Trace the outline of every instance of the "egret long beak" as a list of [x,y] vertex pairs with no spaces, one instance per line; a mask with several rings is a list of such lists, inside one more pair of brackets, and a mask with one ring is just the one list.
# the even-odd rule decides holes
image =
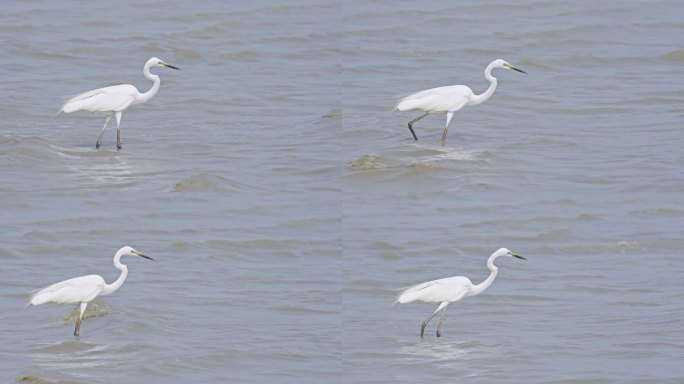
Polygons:
[[507,63],[504,64],[505,67],[522,73],[526,74],[528,73],[523,70],[513,66]]
[[147,256],[140,252],[136,251],[134,251],[130,252],[134,255],[154,261],[154,259],[148,256]]
[[519,255],[512,252],[511,251],[511,256],[517,258],[524,260],[526,260],[525,258]]
[[163,63],[159,63],[162,65],[169,68],[177,70],[182,70],[179,68],[164,62]]

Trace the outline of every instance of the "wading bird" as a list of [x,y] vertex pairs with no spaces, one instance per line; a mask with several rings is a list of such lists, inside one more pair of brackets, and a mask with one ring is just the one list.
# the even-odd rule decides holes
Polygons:
[[120,128],[120,124],[122,113],[132,105],[142,103],[148,101],[158,92],[160,85],[160,77],[150,73],[150,68],[155,66],[171,68],[178,70],[180,69],[165,62],[155,57],[153,57],[146,62],[144,66],[143,73],[146,78],[154,82],[152,88],[148,91],[144,93],[140,93],[134,85],[126,84],[106,87],[83,93],[71,98],[63,105],[58,114],[79,111],[84,111],[107,115],[105,122],[98,139],[96,143],[96,149],[101,146],[102,139],[110,119],[114,114],[117,124],[117,148],[121,150]]
[[439,87],[421,91],[407,96],[400,100],[393,111],[405,111],[416,110],[423,111],[424,114],[410,121],[408,126],[416,142],[418,139],[413,129],[413,124],[430,114],[437,113],[446,113],[446,124],[443,132],[442,143],[445,142],[449,125],[454,113],[465,106],[481,104],[492,96],[497,86],[497,79],[490,74],[492,70],[498,68],[505,68],[517,71],[523,73],[527,72],[513,66],[502,59],[498,59],[491,62],[486,68],[484,72],[484,76],[490,83],[489,88],[483,93],[479,95],[475,95],[471,89],[464,85],[458,85]]
[[494,264],[494,260],[499,257],[504,256],[513,257],[521,259],[526,259],[505,248],[501,248],[492,254],[487,261],[487,266],[491,272],[488,278],[482,283],[475,285],[466,277],[462,276],[458,276],[429,281],[411,287],[403,291],[396,300],[396,303],[410,303],[414,302],[433,303],[439,303],[438,308],[422,323],[421,330],[421,338],[423,337],[425,328],[429,322],[438,312],[442,311],[441,317],[436,332],[437,337],[441,337],[441,330],[444,320],[446,307],[450,304],[458,301],[465,297],[478,295],[485,291],[493,282],[497,275],[498,269]]
[[69,304],[78,303],[80,306],[80,312],[76,322],[74,336],[79,336],[80,327],[82,318],[88,304],[94,299],[99,296],[108,295],[118,290],[123,284],[127,276],[128,272],[127,266],[120,262],[120,258],[125,255],[130,255],[142,257],[150,260],[154,260],[129,246],[124,246],[115,255],[113,261],[114,265],[121,273],[118,279],[113,284],[107,284],[101,276],[97,275],[88,275],[70,279],[50,285],[39,290],[30,295],[29,300],[29,305],[38,305],[50,302],[60,304]]

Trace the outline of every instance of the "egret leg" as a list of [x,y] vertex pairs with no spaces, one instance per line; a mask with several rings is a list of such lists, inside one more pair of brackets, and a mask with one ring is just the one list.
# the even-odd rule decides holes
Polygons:
[[423,338],[425,328],[429,322],[438,312],[446,307],[449,303],[450,302],[442,302],[434,312],[422,323],[421,330],[421,338]]
[[96,143],[96,149],[100,149],[99,148],[101,145],[102,139],[106,130],[108,123],[112,115],[108,115],[106,118],[105,122],[100,134]]
[[453,112],[447,112],[446,117],[446,124],[443,132],[442,141],[443,145],[445,143],[448,129],[450,122],[453,116]]
[[79,316],[77,320],[74,332],[74,336],[79,336],[80,328],[81,323],[83,315],[88,304],[89,303],[83,302],[80,305],[80,311]]
[[408,126],[416,142],[418,139],[412,127],[414,123],[423,118],[429,114],[427,111],[426,113],[425,113],[417,118],[412,120],[408,123]]
[[437,328],[436,332],[436,336],[439,337],[441,336],[441,329],[444,322],[446,309],[446,305],[444,309],[443,309],[440,317],[440,321]]
[[122,147],[120,137],[120,122],[122,114],[122,112],[120,111],[116,111],[115,114],[117,122],[117,149],[121,151]]

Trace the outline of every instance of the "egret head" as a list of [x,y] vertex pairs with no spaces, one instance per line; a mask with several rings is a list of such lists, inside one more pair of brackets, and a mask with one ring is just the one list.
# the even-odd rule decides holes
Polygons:
[[126,246],[122,248],[118,251],[123,255],[130,255],[137,256],[151,260],[155,260],[150,257],[149,257],[129,246]]
[[519,72],[527,74],[528,73],[510,64],[504,60],[500,59],[494,61],[494,66],[497,67],[505,68]]
[[501,248],[494,253],[495,257],[505,256],[517,258],[521,259],[526,260],[525,258],[513,252],[506,248]]
[[154,58],[149,59],[147,63],[148,66],[156,66],[165,67],[173,69],[180,70],[180,68],[171,65],[156,57],[152,57]]

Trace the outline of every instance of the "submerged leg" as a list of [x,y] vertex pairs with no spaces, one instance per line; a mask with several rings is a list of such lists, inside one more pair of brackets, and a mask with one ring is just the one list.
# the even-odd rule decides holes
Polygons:
[[408,126],[416,142],[418,140],[416,135],[412,127],[414,123],[423,118],[429,114],[427,111],[426,113],[425,113],[417,118],[412,120],[408,123]]
[[88,304],[89,303],[83,302],[80,305],[80,311],[79,316],[77,320],[74,332],[74,336],[79,336],[80,328],[81,323],[83,315]]
[[448,129],[450,122],[453,116],[453,112],[447,112],[446,117],[446,124],[443,132],[442,141],[443,145],[445,143]]
[[421,338],[423,337],[425,328],[429,322],[438,312],[446,307],[449,303],[450,302],[442,302],[434,312],[422,323],[421,330]]
[[120,137],[120,123],[122,112],[120,111],[116,111],[115,114],[117,122],[117,149],[119,150],[123,149],[122,148]]
[[436,336],[439,337],[441,336],[441,329],[444,322],[446,309],[446,305],[445,307],[442,311],[441,318],[440,316],[440,321],[437,328],[436,332]]
[[101,145],[102,139],[107,127],[109,121],[112,116],[113,115],[108,115],[106,118],[105,122],[100,134],[96,143],[96,149],[100,149],[99,148]]

